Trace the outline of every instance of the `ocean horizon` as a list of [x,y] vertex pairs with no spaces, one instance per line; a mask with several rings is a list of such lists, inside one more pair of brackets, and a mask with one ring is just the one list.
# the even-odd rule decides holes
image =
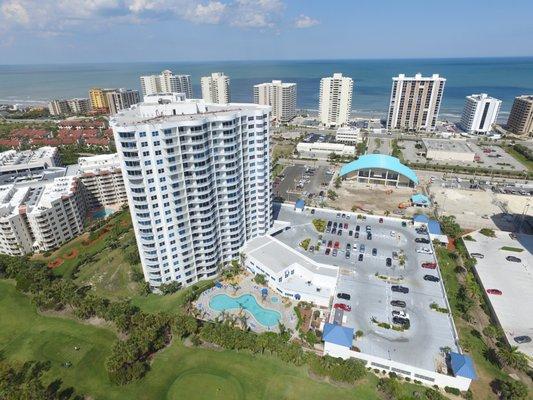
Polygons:
[[320,78],[339,72],[354,79],[354,91],[352,105],[352,117],[385,117],[388,107],[392,78],[401,73],[412,75],[419,72],[425,75],[438,74],[447,79],[439,119],[458,120],[463,109],[465,96],[476,93],[486,93],[503,101],[499,119],[505,122],[515,96],[533,93],[533,57],[486,57],[480,58],[379,59],[310,60],[216,61],[156,62],[45,64],[36,65],[24,64],[0,65],[0,103],[43,104],[52,99],[58,98],[87,97],[90,87],[124,87],[140,90],[140,75],[155,74],[170,68],[175,74],[191,74],[194,97],[201,97],[200,77],[216,71],[222,71],[230,77],[231,99],[235,102],[253,102],[253,85],[275,79],[297,83],[297,108],[302,109],[317,110]]

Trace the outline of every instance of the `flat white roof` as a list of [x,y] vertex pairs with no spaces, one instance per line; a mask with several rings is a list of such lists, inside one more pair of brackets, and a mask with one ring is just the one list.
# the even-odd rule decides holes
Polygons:
[[[533,338],[533,313],[531,309],[533,302],[533,235],[517,234],[517,240],[512,239],[508,232],[496,231],[496,237],[492,238],[482,235],[479,231],[469,234],[475,241],[463,240],[470,253],[480,253],[484,255],[484,259],[478,259],[475,268],[485,290],[490,289],[497,289],[502,291],[502,295],[488,295],[488,298],[509,342],[513,345],[519,346],[520,351],[533,358],[533,343],[519,344],[514,341],[514,337],[526,335]],[[522,262],[513,262],[505,260],[507,256],[514,256],[520,258]],[[521,249],[521,252],[502,250],[504,246]]]
[[242,251],[249,256],[251,256],[266,266],[272,271],[277,274],[292,265],[297,264],[313,273],[334,277],[337,277],[338,267],[327,267],[314,262],[280,241],[270,236],[261,236],[253,239],[247,242]]
[[115,169],[120,168],[120,161],[119,157],[117,153],[111,154],[105,154],[88,157],[80,157],[78,160],[78,173],[97,173],[101,171],[105,171],[111,169]]

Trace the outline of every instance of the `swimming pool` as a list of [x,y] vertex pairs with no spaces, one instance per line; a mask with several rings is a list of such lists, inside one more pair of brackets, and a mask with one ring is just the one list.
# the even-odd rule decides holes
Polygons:
[[250,312],[255,319],[262,325],[268,327],[276,326],[279,322],[281,318],[281,314],[277,311],[264,308],[258,304],[254,296],[250,294],[245,294],[238,297],[231,297],[225,294],[219,294],[210,299],[209,307],[216,311],[221,311],[242,308]]
[[105,218],[111,215],[115,212],[115,210],[108,208],[103,208],[93,211],[92,216],[93,219],[100,219]]

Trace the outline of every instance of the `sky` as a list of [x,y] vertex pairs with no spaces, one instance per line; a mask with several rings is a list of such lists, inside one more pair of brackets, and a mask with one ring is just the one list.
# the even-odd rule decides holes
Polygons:
[[0,64],[38,64],[61,63],[236,60],[408,58],[435,58],[533,56],[533,0],[255,0],[0,0]]

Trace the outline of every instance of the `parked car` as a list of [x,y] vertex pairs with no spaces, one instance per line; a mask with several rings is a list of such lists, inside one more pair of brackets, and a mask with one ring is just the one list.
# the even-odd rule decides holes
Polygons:
[[337,228],[338,224],[338,222],[334,222],[333,225],[334,228]]
[[406,221],[402,221],[402,227],[406,227],[407,225]]
[[422,268],[432,269],[436,269],[437,265],[436,263],[432,262],[425,262],[421,264]]
[[359,262],[363,261],[363,254],[359,254],[358,259],[358,261],[361,261]]
[[348,234],[351,238],[353,235],[353,230],[349,230]]
[[314,253],[315,248],[313,245],[309,247],[309,251],[312,253]]
[[390,303],[392,306],[397,307],[405,308],[406,307],[406,303],[405,301],[397,300],[392,300]]
[[395,251],[393,251],[392,254],[392,258],[395,260],[397,260],[399,257],[397,252]]
[[348,259],[350,258],[350,252],[348,249],[345,253],[345,258]]
[[429,244],[430,242],[430,240],[426,238],[421,238],[417,237],[416,239],[415,237],[415,241],[416,243],[420,243]]
[[406,287],[399,285],[393,285],[392,284],[391,289],[393,292],[397,292],[406,294],[409,293],[409,289]]
[[484,255],[480,253],[471,253],[470,255],[475,258],[482,259],[484,258]]
[[440,280],[441,279],[437,277],[432,275],[424,275],[423,279],[427,281],[435,282],[439,282]]
[[337,240],[334,244],[334,248],[337,249],[339,249],[340,245],[340,244]]
[[311,209],[311,214],[315,214],[315,209]]
[[400,317],[393,317],[392,322],[395,324],[404,326],[408,326],[410,323],[409,319]]
[[488,294],[497,295],[502,295],[502,291],[501,291],[497,289],[488,289],[486,290]]
[[356,251],[357,251],[358,246],[357,243],[354,243],[353,246],[353,250]]
[[371,231],[371,226],[367,225],[366,227],[366,231],[369,232]]
[[348,252],[351,248],[352,247],[350,243],[347,243],[346,245],[346,249]]
[[341,215],[341,213],[337,213],[336,216],[338,219]]
[[359,248],[360,253],[364,253],[366,248],[364,244],[361,244],[360,246],[360,250]]
[[379,223],[383,223],[383,218],[379,218]]
[[339,229],[337,233],[338,236],[342,236],[342,229]]
[[356,225],[355,231],[358,232],[360,231],[360,226],[358,225]]
[[525,335],[523,336],[518,336],[514,338],[514,341],[519,344],[522,344],[531,342],[531,337]]
[[332,226],[332,222],[330,219],[327,224],[327,227],[331,227]]
[[426,247],[420,247],[416,249],[417,252],[423,254],[432,254],[433,252],[430,248]]
[[393,230],[390,231],[390,236],[392,237],[396,236],[396,232]]
[[336,257],[338,253],[338,250],[337,249],[333,249],[332,254],[333,257]]
[[348,223],[344,223],[344,229],[348,229]]
[[389,267],[392,265],[392,259],[390,258],[386,258],[386,266]]
[[405,311],[401,310],[393,310],[392,313],[393,316],[405,318],[409,318],[408,314]]
[[354,234],[354,238],[359,238],[359,232],[355,232]]
[[331,239],[330,241],[328,241],[327,247],[330,248],[331,248],[333,244]]
[[335,235],[337,232],[337,228],[335,227],[333,227],[331,231],[331,234]]
[[377,256],[377,248],[373,248],[372,251],[372,256]]
[[325,255],[329,255],[331,251],[332,250],[328,247],[327,249],[326,247],[325,254]]
[[351,311],[351,306],[348,305],[343,303],[336,303],[334,306],[335,309],[340,309],[344,311]]
[[346,293],[341,292],[337,294],[337,298],[343,299],[346,300],[350,300],[351,298],[351,296],[350,295]]
[[372,240],[372,234],[373,233],[369,232],[367,234],[367,240]]
[[513,256],[507,256],[506,259],[507,261],[514,262],[521,262],[521,259],[517,257]]

